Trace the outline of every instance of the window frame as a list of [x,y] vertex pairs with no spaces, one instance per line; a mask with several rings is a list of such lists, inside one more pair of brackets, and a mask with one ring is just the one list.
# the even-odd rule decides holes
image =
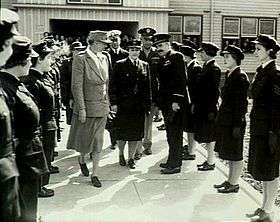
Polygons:
[[109,4],[109,0],[107,0],[108,3],[102,3],[88,2],[84,2],[84,0],[75,0],[80,2],[72,2],[71,0],[67,0],[67,4],[73,4],[88,5],[96,5],[100,6],[98,5],[103,6],[122,6],[123,4],[123,0],[118,0],[121,2],[119,3],[110,3]]

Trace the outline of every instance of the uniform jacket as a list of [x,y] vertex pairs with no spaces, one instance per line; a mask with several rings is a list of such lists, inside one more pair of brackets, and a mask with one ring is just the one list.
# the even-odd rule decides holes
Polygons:
[[228,71],[226,74],[226,79],[223,87],[221,93],[222,102],[219,109],[217,121],[219,125],[235,127],[240,127],[245,120],[245,115],[247,111],[248,102],[247,97],[247,93],[249,86],[249,81],[246,73],[242,71],[240,67],[237,67],[228,77]]
[[251,92],[253,100],[253,106],[250,115],[251,120],[251,124],[250,131],[252,135],[267,135],[269,131],[273,131],[278,134],[280,130],[280,69],[276,66],[275,61],[273,61],[263,68],[261,66],[257,68],[255,76],[251,86]]
[[200,116],[207,117],[209,113],[217,113],[217,110],[219,95],[220,94],[219,87],[221,75],[221,71],[220,67],[216,64],[215,60],[213,60],[208,62],[208,63],[203,65],[202,72],[198,75],[197,80],[196,94],[194,102],[194,112],[195,114]]
[[[80,109],[86,109],[86,113],[87,117],[104,117],[108,115],[109,109],[108,87],[109,83],[109,76],[105,77],[104,76],[99,69],[97,64],[95,62],[86,51],[84,51],[74,57],[72,67],[72,83],[71,87],[74,100],[74,111],[77,115]],[[109,68],[109,62],[107,57],[103,54],[102,59],[107,63]]]
[[13,177],[18,176],[19,176],[18,170],[16,164],[15,157],[13,156],[15,147],[14,146],[13,140],[12,125],[10,112],[8,107],[6,103],[6,99],[3,92],[0,87],[0,183],[1,183]]
[[143,48],[140,52],[139,59],[144,61],[148,63],[149,64],[151,80],[152,97],[152,101],[155,102],[157,101],[158,95],[159,84],[158,79],[158,69],[157,71],[159,61],[160,59],[158,54],[155,48],[152,47],[151,50],[147,56],[143,50]]
[[186,78],[186,71],[185,64],[183,59],[183,55],[181,53],[170,50],[165,57],[160,59],[158,66],[159,82],[159,106],[164,106],[173,102],[185,102],[186,98],[185,97],[187,81]]
[[[142,103],[143,111],[149,111],[151,104],[151,95],[150,82],[149,67],[147,63],[139,59],[136,68],[129,58],[121,60],[116,63],[113,69],[113,73],[112,78],[110,82],[110,86],[109,90],[110,98],[111,105],[119,105],[125,101],[129,101],[130,99],[134,100],[138,100]],[[140,107],[132,107],[136,109]],[[129,104],[126,105],[129,106]]]
[[23,84],[17,78],[12,75],[5,72],[0,72],[0,80],[2,83],[3,91],[5,92],[7,104],[9,108],[13,114],[13,123],[14,135],[18,140],[18,144],[16,148],[16,159],[20,175],[32,176],[36,176],[48,172],[48,168],[42,148],[42,144],[39,137],[38,126],[39,128],[39,110],[37,106],[33,100],[32,96]]
[[187,84],[189,92],[191,102],[192,104],[194,100],[195,102],[196,93],[197,95],[196,89],[197,79],[202,70],[202,68],[199,63],[195,60],[194,60],[188,65],[188,67],[186,63],[187,71]]
[[29,72],[29,75],[23,78],[22,80],[30,93],[33,95],[34,99],[38,106],[40,111],[40,123],[42,126],[44,130],[56,130],[57,128],[54,116],[54,106],[55,108],[54,94],[50,85],[49,87],[46,82],[44,80],[44,74],[41,73],[35,69],[31,68]]
[[128,52],[125,50],[121,48],[120,49],[118,54],[113,51],[114,50],[110,48],[108,51],[109,55],[110,53],[112,66],[114,66],[117,61],[124,59],[128,57]]

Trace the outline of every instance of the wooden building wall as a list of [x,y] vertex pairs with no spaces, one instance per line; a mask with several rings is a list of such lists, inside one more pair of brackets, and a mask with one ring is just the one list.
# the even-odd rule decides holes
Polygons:
[[[214,43],[221,47],[222,41],[222,22],[223,16],[231,16],[254,17],[263,17],[276,18],[276,37],[279,42],[280,40],[280,1],[278,0],[212,0],[213,14],[213,30],[211,30],[211,22],[210,24],[211,16],[211,0],[170,0],[170,8],[175,10],[170,14],[195,15],[203,15],[202,37],[203,41],[210,41],[212,32],[212,39]],[[258,64],[254,55],[247,53],[244,61],[243,62],[243,67],[245,71],[250,72],[254,72]],[[224,70],[223,61],[221,57],[218,57],[217,60]],[[278,59],[278,63],[280,64],[280,59]]]

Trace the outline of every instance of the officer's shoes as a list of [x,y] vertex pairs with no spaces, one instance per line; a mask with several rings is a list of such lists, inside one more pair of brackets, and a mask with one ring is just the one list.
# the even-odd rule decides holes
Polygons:
[[197,165],[199,171],[208,171],[216,169],[215,168],[215,164],[211,164],[211,165],[207,163],[209,162],[205,161],[203,164]]
[[124,156],[122,155],[120,155],[119,158],[119,164],[122,166],[126,166],[126,161]]
[[50,189],[45,188],[47,187],[42,187],[38,193],[38,197],[41,198],[45,198],[54,196],[54,190]]
[[168,164],[166,163],[160,163],[159,167],[160,166],[162,168],[168,168]]
[[128,162],[128,164],[127,164],[130,169],[135,169],[136,167],[135,168],[135,163],[133,159],[129,159]]
[[134,156],[134,160],[140,160],[142,157],[142,153],[136,153]]
[[162,169],[161,172],[163,174],[173,174],[180,173],[181,172],[181,168],[179,167],[173,168],[167,167],[169,168]]
[[49,169],[50,174],[54,174],[59,173],[59,167],[55,166],[50,166]]
[[98,188],[102,187],[102,185],[97,176],[91,176],[91,182],[93,186]]
[[152,154],[152,150],[150,149],[146,149],[142,152],[146,155],[151,155]]
[[86,163],[80,163],[79,161],[79,164],[82,174],[87,177],[89,176],[89,171],[87,167]]
[[213,187],[217,189],[225,187],[229,185],[230,183],[227,181],[222,182],[224,183],[218,184],[213,185]]
[[182,160],[195,160],[196,156],[195,154],[190,154],[187,152],[185,152],[182,157]]
[[236,185],[228,184],[227,186],[220,188],[217,189],[218,193],[238,193],[239,189],[239,185],[238,184]]

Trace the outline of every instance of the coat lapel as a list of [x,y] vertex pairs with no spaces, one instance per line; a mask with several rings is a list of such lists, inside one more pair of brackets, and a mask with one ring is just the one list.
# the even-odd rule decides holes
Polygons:
[[104,81],[104,79],[101,73],[101,72],[98,67],[94,60],[90,57],[88,53],[87,54],[86,60],[88,64],[91,68],[96,74],[100,79]]

